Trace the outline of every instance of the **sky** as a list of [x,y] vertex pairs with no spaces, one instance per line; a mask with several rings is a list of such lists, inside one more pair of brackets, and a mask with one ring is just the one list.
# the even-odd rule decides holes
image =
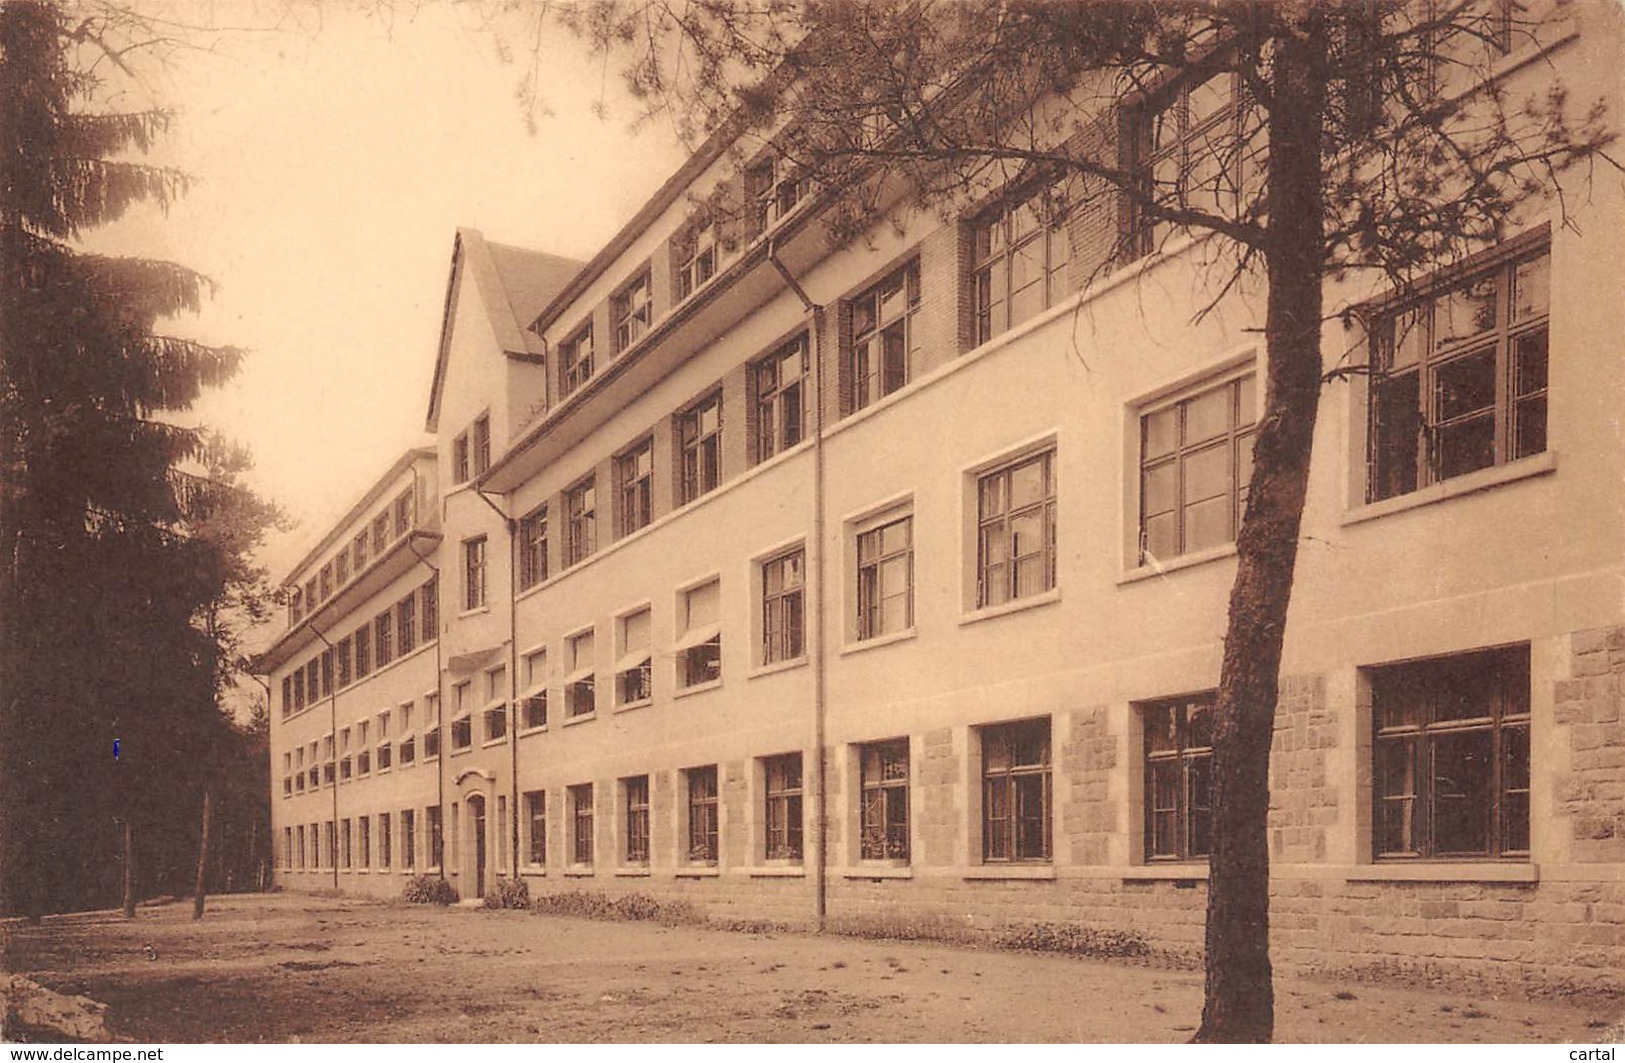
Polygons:
[[618,93],[614,72],[562,30],[545,43],[540,95],[545,107],[527,131],[527,109],[515,96],[525,69],[501,60],[501,48],[472,5],[429,0],[385,14],[335,0],[299,8],[242,0],[173,0],[164,13],[239,28],[211,36],[209,49],[182,48],[141,69],[141,83],[120,89],[112,104],[126,110],[154,103],[177,112],[168,133],[149,159],[186,170],[197,183],[167,214],[148,207],[85,239],[91,249],[173,260],[210,276],[218,290],[203,312],[168,325],[176,334],[247,349],[241,372],[187,415],[250,447],[256,460],[249,484],[284,508],[298,527],[272,536],[260,559],[278,579],[405,449],[421,443],[455,228],[476,227],[489,239],[586,260],[604,244],[686,157],[668,125],[631,132],[636,109]]

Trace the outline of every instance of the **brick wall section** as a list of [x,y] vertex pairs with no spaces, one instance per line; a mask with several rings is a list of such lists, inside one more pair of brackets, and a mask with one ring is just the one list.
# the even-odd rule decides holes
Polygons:
[[1268,821],[1272,861],[1294,863],[1322,862],[1327,858],[1327,828],[1338,821],[1340,789],[1333,782],[1334,772],[1328,770],[1328,753],[1337,746],[1337,717],[1328,705],[1322,676],[1288,676],[1281,679],[1271,756],[1271,804]]
[[722,387],[720,483],[727,483],[747,471],[752,464],[750,427],[752,416],[747,412],[750,388],[750,374],[748,365],[742,364],[733,368],[723,377]]
[[[1073,249],[1068,278],[1069,291],[1084,288],[1113,259],[1121,229],[1120,215],[1123,204],[1122,196],[1105,180],[1078,176],[1067,186],[1073,206],[1067,223]],[[1077,133],[1068,141],[1068,149],[1075,157],[1094,160],[1112,166],[1117,166],[1117,114],[1113,110]]]
[[1570,637],[1571,677],[1556,682],[1554,721],[1566,729],[1570,771],[1554,774],[1555,804],[1571,824],[1571,859],[1580,862],[1625,862],[1625,721],[1622,717],[1622,679],[1625,675],[1625,626],[1578,631]]
[[917,844],[913,859],[923,866],[948,866],[954,863],[956,842],[962,830],[962,819],[957,800],[963,768],[954,747],[952,730],[944,728],[928,732],[923,736],[920,762],[914,769],[918,776],[913,814],[918,833]]
[[961,352],[957,277],[959,269],[959,226],[943,225],[931,233],[919,244],[920,276],[920,303],[913,322],[914,338],[917,349],[916,362],[911,368],[912,377],[922,376],[954,359]]
[[[824,843],[830,856],[829,866],[847,862],[844,826],[847,820],[842,810],[857,807],[858,798],[847,799],[843,781],[846,773],[838,769],[845,750],[837,745],[825,748],[825,769],[822,780],[825,797],[824,806],[827,818],[824,827]],[[820,782],[810,748],[804,759],[804,803],[805,857],[809,865],[818,858],[818,789]],[[859,786],[855,774],[852,781],[854,792]]]
[[1076,865],[1101,865],[1108,862],[1110,841],[1120,827],[1118,805],[1109,799],[1109,780],[1118,763],[1118,742],[1107,725],[1107,710],[1102,706],[1075,711],[1065,718],[1071,721],[1059,749],[1060,802],[1065,835],[1060,841],[1058,856],[1065,862]]
[[718,765],[719,778],[720,838],[721,859],[724,866],[737,867],[752,862],[750,848],[752,843],[747,826],[750,819],[750,761],[735,760]]

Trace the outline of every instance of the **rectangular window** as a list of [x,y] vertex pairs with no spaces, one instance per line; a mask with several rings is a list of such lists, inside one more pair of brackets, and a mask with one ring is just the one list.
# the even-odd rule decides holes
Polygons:
[[653,439],[648,437],[615,459],[615,474],[618,505],[618,534],[623,537],[648,525],[652,518]]
[[622,781],[625,804],[624,862],[628,865],[647,866],[650,858],[650,792],[648,775],[627,778]]
[[491,436],[489,415],[483,414],[474,421],[471,429],[472,443],[472,471],[474,476],[480,476],[489,469],[491,462]]
[[297,842],[298,846],[297,857],[297,866],[302,869],[306,866],[306,829],[304,825],[297,826]]
[[718,813],[718,774],[716,765],[690,769],[685,772],[687,788],[687,863],[715,865],[718,859],[719,822]]
[[506,697],[507,689],[506,669],[497,669],[488,674],[488,705],[483,714],[484,732],[484,742],[500,741],[505,738],[507,733],[507,710]]
[[913,562],[912,519],[911,515],[896,518],[859,533],[856,539],[857,561],[857,634],[859,641],[909,630],[914,626],[913,605]]
[[321,603],[318,594],[318,581],[316,576],[312,576],[306,581],[304,593],[307,611],[313,614]]
[[716,488],[720,482],[721,460],[721,391],[709,396],[677,417],[677,428],[680,474],[679,504],[686,504]]
[[374,555],[381,557],[385,551],[390,541],[390,516],[387,510],[375,516],[372,525],[372,543]]
[[860,858],[864,860],[890,860],[907,862],[910,858],[909,802],[909,750],[906,738],[866,745],[859,747],[861,804]]
[[1064,206],[1054,189],[1047,186],[1023,199],[1008,201],[983,216],[973,227],[973,293],[977,344],[981,344],[1031,318],[1058,302],[1070,289],[1067,275],[1071,246],[1065,223]]
[[372,670],[371,658],[372,634],[371,625],[363,625],[354,636],[355,675],[358,680],[367,676]]
[[889,275],[852,301],[852,339],[847,368],[850,385],[850,412],[862,409],[905,385],[913,374],[918,344],[914,321],[920,302],[918,261],[914,261]]
[[393,617],[391,611],[387,610],[375,617],[374,625],[375,645],[375,666],[381,669],[393,660],[393,650],[392,633]]
[[527,729],[543,727],[547,725],[546,650],[537,650],[524,657],[526,692],[522,705],[522,726]]
[[1051,449],[1022,459],[978,477],[978,532],[977,607],[987,607],[1049,591],[1056,584],[1056,508],[1055,451]]
[[358,577],[366,567],[369,561],[369,543],[367,534],[363,531],[354,538],[351,549],[353,566]]
[[404,656],[416,649],[416,602],[415,595],[409,595],[396,604],[396,630],[398,641],[398,654]]
[[438,576],[432,576],[423,586],[420,591],[422,624],[422,642],[426,644],[435,641],[438,635]]
[[471,480],[470,441],[468,432],[463,432],[455,437],[452,448],[453,482],[459,484]]
[[805,551],[799,547],[762,564],[763,595],[762,600],[762,664],[798,659],[804,652],[805,604]]
[[566,639],[566,658],[571,670],[565,681],[566,708],[567,718],[577,718],[595,713],[595,683],[594,632],[589,630]]
[[1207,857],[1211,850],[1211,808],[1214,693],[1208,693],[1143,705],[1140,710],[1145,730],[1145,855],[1147,860],[1193,860]]
[[400,813],[401,823],[401,846],[402,866],[408,870],[415,869],[416,845],[416,829],[415,812],[411,809],[405,809]]
[[404,767],[413,764],[416,759],[416,742],[414,736],[405,736],[398,742],[397,755],[399,763]]
[[584,560],[596,551],[596,522],[595,477],[589,476],[567,490],[564,495],[565,519],[564,565],[568,567]]
[[519,581],[521,589],[527,589],[545,580],[548,575],[547,544],[547,507],[543,503],[520,520],[518,531],[519,571]]
[[983,859],[988,862],[1049,861],[1051,852],[1051,809],[1050,722],[1047,718],[981,728],[983,790],[982,795]]
[[763,762],[765,793],[765,846],[764,855],[767,860],[801,861],[803,857],[802,757],[800,752],[767,758]]
[[616,666],[616,687],[617,703],[624,706],[648,701],[652,694],[651,610],[646,608],[619,618],[620,653]]
[[345,870],[350,870],[353,865],[353,823],[348,817],[341,820],[339,836],[341,848],[340,853],[340,867]]
[[678,687],[688,687],[719,680],[721,676],[720,582],[713,580],[682,593],[680,602],[683,634],[676,643]]
[[812,188],[811,178],[799,173],[795,165],[774,152],[745,171],[746,194],[754,204],[759,231],[765,231],[775,226],[792,212],[810,196]]
[[471,703],[471,683],[465,681],[454,686],[454,715],[451,725],[451,746],[454,751],[465,750],[472,746]]
[[348,550],[344,550],[335,556],[334,561],[335,582],[337,587],[341,588],[347,584],[350,578],[351,570],[351,559]]
[[289,619],[290,626],[298,624],[303,619],[302,591],[297,587],[288,589]]
[[545,792],[539,790],[526,792],[523,796],[526,821],[526,846],[527,864],[535,866],[542,866],[546,864],[546,837]]
[[442,809],[438,806],[430,806],[425,809],[429,845],[430,849],[429,854],[430,865],[434,867],[441,867],[443,860],[444,841]]
[[371,864],[371,837],[369,816],[360,816],[357,821],[357,849],[358,863],[361,868],[368,868]]
[[1373,329],[1368,498],[1372,502],[1405,494],[1427,485],[1546,451],[1550,249],[1544,244],[1536,250],[1515,255],[1463,280],[1456,280],[1422,300],[1384,314]]
[[675,287],[677,300],[684,299],[706,283],[715,274],[718,260],[715,225],[703,217],[698,219],[677,243],[675,258],[678,262]]
[[645,271],[612,298],[612,314],[616,329],[616,352],[624,351],[635,343],[647,332],[652,320],[652,309],[650,297],[650,274]]
[[335,662],[336,682],[337,688],[342,689],[350,684],[352,680],[352,645],[350,637],[345,637],[338,642],[335,648]]
[[761,462],[800,443],[805,433],[806,419],[806,384],[809,371],[808,340],[804,334],[750,367],[754,385],[755,461]]
[[484,608],[487,602],[486,579],[486,559],[487,537],[481,536],[463,541],[464,611],[470,611]]
[[379,813],[378,818],[378,835],[379,867],[386,869],[392,866],[392,816],[388,813]]
[[571,840],[573,864],[589,866],[594,863],[594,844],[593,787],[590,783],[567,787],[567,794],[571,820]]
[[334,568],[332,561],[322,566],[319,572],[320,586],[320,598],[325,601],[333,594]]
[[336,825],[334,821],[324,821],[325,852],[326,856],[325,865],[330,868],[334,866],[337,848],[336,841]]
[[590,324],[559,346],[559,393],[561,399],[567,396],[587,382],[594,370],[593,332]]
[[1244,515],[1251,476],[1256,404],[1255,377],[1250,374],[1167,402],[1141,415],[1140,520],[1140,564],[1234,542]]
[[334,673],[334,663],[332,650],[323,650],[320,659],[320,677],[322,696],[326,697],[330,695],[333,689]]
[[1530,730],[1528,646],[1521,646],[1375,668],[1370,671],[1373,724],[1374,850],[1377,857],[1422,859],[1471,857],[1527,859],[1529,848]]
[[395,537],[399,538],[409,533],[414,522],[415,508],[415,501],[413,489],[409,488],[395,499],[393,509],[393,529]]
[[1238,157],[1232,73],[1218,70],[1188,80],[1127,114],[1129,125],[1126,135],[1127,164],[1134,178],[1134,194],[1126,197],[1125,253],[1134,259],[1158,250],[1175,225],[1157,218],[1156,209],[1192,209],[1227,218],[1233,213],[1237,190],[1234,160]]

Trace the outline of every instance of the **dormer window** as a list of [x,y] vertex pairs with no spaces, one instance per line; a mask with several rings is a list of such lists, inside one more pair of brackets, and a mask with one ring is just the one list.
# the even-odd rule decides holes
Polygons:
[[483,414],[474,421],[471,431],[472,435],[472,455],[473,475],[478,476],[486,472],[491,463],[491,440],[489,415]]
[[800,173],[789,161],[774,153],[748,169],[746,173],[746,192],[755,205],[760,231],[766,231],[778,224],[810,196],[812,184],[810,177]]

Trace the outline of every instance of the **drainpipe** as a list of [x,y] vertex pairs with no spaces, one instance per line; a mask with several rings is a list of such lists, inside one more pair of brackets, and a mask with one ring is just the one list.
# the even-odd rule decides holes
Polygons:
[[[443,684],[442,643],[439,618],[443,612],[440,601],[439,569],[428,561],[417,549],[415,537],[408,535],[408,546],[418,561],[435,577],[437,629],[435,633],[436,687],[436,701],[437,709],[436,730],[440,730],[445,711],[445,704]],[[438,866],[441,879],[445,879],[444,853],[445,811],[445,773],[446,757],[442,740],[440,753],[437,757],[437,803],[441,816],[442,852]]]
[[510,869],[513,879],[518,880],[518,835],[517,741],[518,733],[517,695],[517,581],[518,567],[516,521],[506,513],[482,490],[476,485],[475,492],[503,521],[508,540],[510,560],[510,584],[508,596],[510,628],[508,674],[510,689],[507,707],[507,729],[510,752],[510,804],[508,820]]
[[814,521],[813,544],[809,566],[812,572],[817,613],[813,629],[814,643],[811,654],[814,673],[814,776],[816,781],[815,826],[818,856],[814,866],[816,924],[821,931],[826,923],[828,879],[828,817],[826,737],[827,682],[826,641],[827,610],[826,606],[825,523],[824,383],[823,364],[823,308],[811,300],[806,291],[777,256],[776,239],[769,237],[766,257],[802,304],[811,323],[811,364],[813,396]]

